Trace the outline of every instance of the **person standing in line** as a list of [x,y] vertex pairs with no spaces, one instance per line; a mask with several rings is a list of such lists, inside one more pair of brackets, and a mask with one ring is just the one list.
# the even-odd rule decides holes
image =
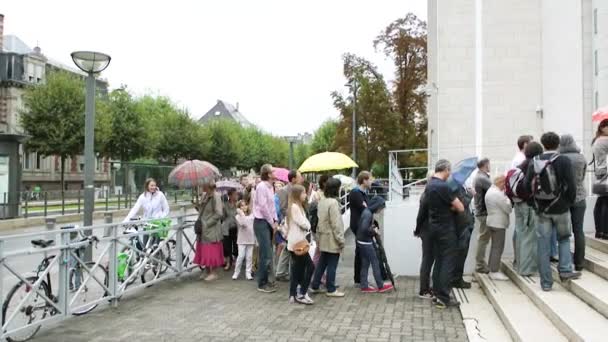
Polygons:
[[455,226],[454,213],[462,213],[465,209],[463,204],[450,189],[446,182],[451,172],[451,163],[444,159],[440,159],[435,166],[435,172],[428,185],[426,190],[428,195],[429,207],[429,223],[430,237],[434,245],[434,250],[438,253],[435,257],[435,264],[433,272],[433,287],[436,298],[434,303],[438,308],[443,309],[449,307],[458,307],[460,303],[451,299],[450,295],[452,288],[451,286],[456,265],[456,259],[458,252],[458,239]]
[[208,273],[207,277],[201,276],[206,281],[213,281],[219,278],[215,269],[222,266],[224,261],[223,254],[223,246],[222,242],[223,238],[221,222],[223,215],[223,209],[221,195],[216,191],[215,182],[211,181],[203,185],[203,189],[204,193],[199,212],[199,218],[202,223],[202,233],[200,237],[200,241],[197,247],[194,263],[205,267]]
[[340,209],[340,205],[338,201],[339,191],[341,184],[340,180],[333,178],[325,182],[325,192],[318,205],[318,225],[317,229],[318,243],[317,249],[320,253],[319,261],[314,273],[311,289],[311,293],[318,293],[322,277],[327,269],[326,285],[328,297],[344,297],[344,293],[337,290],[335,285],[336,273],[339,259],[345,245],[344,230],[344,226]]
[[574,173],[576,185],[576,198],[574,203],[570,208],[570,212],[575,245],[573,258],[574,266],[576,271],[582,271],[584,267],[585,253],[585,237],[583,228],[584,222],[584,217],[586,209],[586,199],[587,195],[584,182],[587,167],[587,163],[585,158],[576,144],[571,134],[565,134],[560,137],[560,142],[559,153],[565,157],[569,158],[574,169]]
[[223,248],[225,263],[224,271],[227,271],[231,269],[233,261],[237,258],[238,254],[237,237],[237,229],[236,216],[238,196],[236,189],[230,189],[227,193],[227,200],[223,206],[224,210],[222,226],[223,240]]
[[518,167],[520,165],[526,160],[525,151],[526,147],[529,143],[533,141],[533,136],[529,135],[523,135],[519,137],[517,141],[517,145],[519,150],[514,157],[511,163],[510,168],[510,169],[514,169]]
[[455,273],[453,279],[452,288],[470,289],[472,286],[470,282],[464,280],[464,271],[466,260],[468,256],[470,241],[475,221],[470,205],[474,195],[474,190],[465,188],[464,186],[458,186],[456,193],[456,197],[463,203],[465,210],[461,213],[455,213],[455,222],[458,239],[458,251],[455,269]]
[[[367,193],[371,186],[372,181],[371,178],[371,173],[367,171],[361,171],[358,176],[357,179],[358,186],[353,189],[349,194],[350,216],[350,228],[356,237],[357,236],[357,232],[362,212],[368,205],[368,195]],[[356,287],[360,287],[361,271],[361,263],[358,244],[355,248],[354,273],[354,282]]]
[[[303,185],[304,179],[299,171],[295,170],[290,170],[288,174],[288,185],[277,191],[277,196],[279,200],[280,210],[278,216],[280,217],[279,222],[287,217],[288,204],[289,200],[289,195],[294,185]],[[276,273],[276,279],[279,281],[289,281],[289,269],[290,259],[289,250],[283,249],[279,255]]]
[[572,270],[572,257],[570,249],[571,223],[569,208],[574,204],[576,197],[576,184],[570,159],[557,153],[560,141],[559,136],[553,132],[547,132],[541,136],[541,143],[545,149],[544,153],[534,159],[528,169],[526,176],[526,184],[534,196],[538,218],[538,262],[542,291],[551,291],[553,282],[550,260],[551,231],[556,230],[559,247],[559,275],[562,281],[579,278],[581,274]]
[[238,229],[238,235],[237,242],[239,250],[235,265],[235,270],[232,279],[234,280],[238,279],[242,266],[244,260],[246,264],[246,280],[253,280],[252,273],[252,258],[255,241],[253,226],[254,218],[251,212],[249,204],[246,201],[242,200],[238,204],[237,213],[235,217]]
[[123,223],[129,222],[134,217],[138,214],[141,209],[143,209],[143,214],[142,219],[144,220],[165,218],[169,216],[170,208],[167,200],[164,194],[157,188],[155,179],[150,178],[145,181],[144,186],[145,191],[138,198],[135,204],[123,221]]
[[[414,236],[419,237],[422,242],[422,258],[420,268],[420,288],[418,296],[423,299],[433,299],[434,297],[430,279],[432,269],[435,262],[435,257],[438,252],[434,250],[433,241],[430,237],[429,220],[429,205],[427,189],[425,189],[421,195],[419,208],[417,216],[416,227],[414,231]],[[427,184],[428,185],[431,176],[428,177]]]
[[500,272],[500,268],[501,258],[504,250],[506,230],[508,229],[510,222],[509,216],[512,210],[512,204],[510,200],[504,193],[506,176],[502,175],[494,179],[494,184],[487,192],[485,198],[485,202],[487,210],[487,228],[490,234],[491,242],[491,246],[489,260],[489,277],[494,280],[509,280],[504,274]]
[[[288,281],[288,273],[286,277],[277,270],[282,270],[285,268],[289,271],[289,255],[286,246],[287,242],[285,236],[283,236],[280,230],[276,231],[273,243],[276,245],[273,255],[273,269],[272,267],[273,272],[277,269],[275,273],[275,279],[278,281]],[[285,185],[282,181],[276,180],[274,184],[275,197],[274,195],[275,210],[277,214],[277,222],[281,223],[284,219],[281,210],[279,193],[284,189]],[[286,260],[281,260],[280,256],[287,255]],[[287,265],[286,267],[284,264],[285,262]],[[276,266],[275,263],[279,263]]]
[[[384,279],[382,275],[379,258],[375,248],[373,239],[380,234],[377,224],[374,220],[374,214],[380,214],[385,207],[385,200],[381,197],[377,196],[370,200],[369,206],[363,210],[359,226],[357,231],[356,240],[359,249],[359,253],[361,260],[361,272],[360,285],[362,293],[384,293],[394,289],[393,284],[384,284]],[[376,288],[369,286],[368,279],[368,272],[371,265],[373,274],[377,286]]]
[[[330,178],[327,174],[322,174],[319,179],[319,187],[317,191],[315,191],[311,197],[308,209],[309,219],[311,223],[311,231],[312,231],[314,240],[318,243],[319,239],[318,230],[318,224],[319,220],[318,213],[318,206],[320,201],[325,198],[325,190],[326,184]],[[321,254],[320,248],[316,247],[313,257],[313,263],[316,268],[318,266]],[[326,277],[323,274],[321,281],[322,284],[325,284]],[[339,199],[339,189],[336,198]]]
[[486,219],[487,221],[487,211],[485,203],[485,196],[492,184],[490,177],[490,162],[486,157],[478,162],[478,171],[474,181],[474,187],[475,195],[474,199],[475,207],[475,223],[478,233],[478,242],[476,254],[476,272],[481,273],[490,273],[486,262],[486,256],[487,246],[491,238],[491,234],[487,228]]
[[311,280],[313,268],[311,257],[307,251],[301,255],[296,251],[296,245],[305,241],[309,242],[310,228],[310,223],[307,218],[304,208],[304,204],[307,198],[306,189],[301,185],[293,185],[289,196],[288,207],[286,222],[286,234],[288,242],[287,249],[290,251],[292,268],[290,275],[290,279],[289,302],[310,305],[315,303],[308,295],[308,288]]
[[537,216],[535,210],[535,204],[532,195],[525,185],[525,176],[528,169],[529,165],[533,163],[533,158],[543,153],[543,147],[537,142],[533,141],[526,145],[525,152],[526,159],[515,169],[509,172],[506,182],[508,186],[507,194],[514,204],[515,218],[515,235],[517,236],[515,249],[515,258],[517,262],[514,266],[517,272],[523,276],[530,276],[538,272],[537,255]]
[[592,148],[594,157],[595,167],[594,173],[595,177],[595,183],[604,186],[598,187],[603,190],[598,195],[594,209],[594,217],[596,233],[595,232],[595,237],[599,239],[608,240],[608,193],[606,189],[608,186],[608,164],[607,160],[608,152],[608,119],[601,121],[598,127],[595,138],[593,139]]
[[269,163],[262,166],[260,173],[260,182],[256,187],[255,194],[253,198],[254,231],[259,248],[259,264],[256,274],[258,286],[258,291],[266,293],[271,293],[276,291],[276,286],[269,284],[269,273],[271,270],[273,248],[272,250],[272,237],[276,231],[277,227],[277,216],[274,205],[273,174],[273,168]]

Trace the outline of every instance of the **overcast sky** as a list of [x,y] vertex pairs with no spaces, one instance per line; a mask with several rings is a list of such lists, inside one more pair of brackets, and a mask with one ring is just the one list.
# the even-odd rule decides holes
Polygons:
[[341,55],[346,52],[356,53],[375,62],[388,79],[392,79],[391,63],[374,50],[372,41],[387,24],[411,11],[426,20],[426,0],[312,0],[296,2],[283,0],[161,1],[105,0],[101,1],[37,0],[3,0],[0,12],[5,15],[4,33],[17,35],[32,47],[38,43],[45,55],[71,65],[70,53],[75,50],[96,50],[112,55],[112,63],[103,75],[113,88],[125,84],[137,94],[150,93],[168,96],[180,105],[188,108],[194,118],[199,118],[220,99],[233,103],[239,102],[241,111],[248,119],[263,129],[278,135],[291,135],[303,132],[313,132],[325,119],[338,117],[329,95],[332,90],[345,91]]

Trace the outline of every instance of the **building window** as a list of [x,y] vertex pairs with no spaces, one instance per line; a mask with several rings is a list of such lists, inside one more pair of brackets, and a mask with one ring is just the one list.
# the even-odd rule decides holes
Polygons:
[[103,158],[97,157],[96,160],[96,172],[101,172],[102,170],[103,162]]
[[36,153],[36,169],[39,170],[42,168],[42,164],[43,160],[42,156],[40,154]]
[[25,153],[23,154],[24,162],[24,169],[29,170],[31,168],[31,164],[30,155],[29,153]]
[[598,12],[597,7],[595,10],[594,8],[593,15],[594,33],[597,34],[598,34]]
[[599,61],[598,56],[598,52],[596,49],[594,52],[594,72],[596,76],[598,75],[599,71],[599,67],[598,63]]

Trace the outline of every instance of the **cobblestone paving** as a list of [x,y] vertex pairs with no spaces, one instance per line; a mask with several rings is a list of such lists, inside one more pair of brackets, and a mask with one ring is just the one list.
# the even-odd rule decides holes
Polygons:
[[324,341],[467,341],[460,311],[456,309],[438,310],[428,301],[416,298],[417,279],[398,278],[398,292],[387,294],[362,294],[352,286],[352,252],[344,255],[340,262],[338,280],[346,294],[346,298],[328,298],[323,295],[316,295],[314,305],[308,306],[287,303],[288,283],[280,283],[280,290],[273,294],[264,294],[257,292],[254,282],[244,280],[232,281],[229,273],[224,273],[218,282],[208,284],[198,279],[198,270],[177,280],[170,280],[148,289],[136,296],[122,300],[117,308],[98,309],[87,315],[67,320],[54,327],[40,331],[34,341],[96,341]]

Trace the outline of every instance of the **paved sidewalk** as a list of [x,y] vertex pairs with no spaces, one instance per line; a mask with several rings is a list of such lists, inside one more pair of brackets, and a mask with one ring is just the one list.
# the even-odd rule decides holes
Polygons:
[[287,303],[288,283],[280,283],[280,290],[273,294],[258,293],[254,282],[244,280],[232,281],[229,273],[224,273],[219,281],[208,284],[198,279],[200,272],[196,271],[178,280],[171,280],[148,289],[136,296],[122,300],[117,308],[98,309],[87,315],[66,320],[57,326],[40,331],[35,341],[176,341],[370,341],[467,341],[460,311],[456,309],[438,310],[428,301],[416,298],[417,279],[400,278],[397,283],[398,291],[390,294],[362,294],[352,287],[352,236],[347,251],[340,262],[338,282],[346,293],[346,298],[328,298],[323,295],[316,295],[313,307]]

